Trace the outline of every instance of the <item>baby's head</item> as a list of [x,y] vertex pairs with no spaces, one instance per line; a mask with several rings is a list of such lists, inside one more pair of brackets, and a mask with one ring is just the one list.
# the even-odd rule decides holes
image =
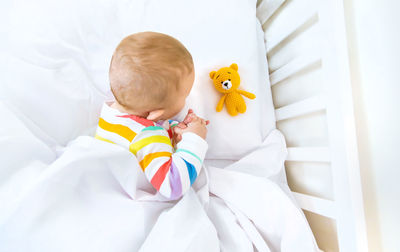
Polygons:
[[113,106],[123,112],[136,115],[141,116],[153,121],[169,119],[178,113],[184,107],[186,97],[188,96],[194,81],[194,67],[191,55],[185,47],[177,40],[170,36],[164,34],[153,32],[141,32],[129,36],[123,39],[117,47],[112,58],[109,72],[111,89],[116,100]]

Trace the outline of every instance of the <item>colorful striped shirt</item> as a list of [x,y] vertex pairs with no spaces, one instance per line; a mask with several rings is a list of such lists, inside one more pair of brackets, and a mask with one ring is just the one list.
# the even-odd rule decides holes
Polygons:
[[207,142],[199,136],[193,133],[188,132],[182,134],[182,139],[178,144],[173,143],[173,128],[178,122],[173,121],[155,122],[136,116],[120,112],[104,103],[100,116],[95,138],[104,141],[122,146],[126,148],[137,157],[137,159],[149,182],[164,196],[171,199],[178,199],[191,187],[201,170],[203,161],[208,147]]

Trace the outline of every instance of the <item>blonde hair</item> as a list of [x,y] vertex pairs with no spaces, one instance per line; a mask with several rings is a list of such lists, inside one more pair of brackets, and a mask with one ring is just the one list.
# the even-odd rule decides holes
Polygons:
[[122,40],[116,49],[113,55],[110,66],[109,73],[111,89],[117,101],[121,106],[138,111],[148,111],[159,108],[166,105],[171,99],[168,94],[171,89],[177,91],[180,83],[185,74],[190,74],[193,70],[193,62],[191,54],[188,51],[179,41],[172,37],[165,34],[153,32],[142,32],[128,36]]

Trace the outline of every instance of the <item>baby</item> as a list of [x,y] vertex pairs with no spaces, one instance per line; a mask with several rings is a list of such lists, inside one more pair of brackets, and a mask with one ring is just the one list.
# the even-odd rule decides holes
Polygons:
[[153,32],[143,32],[131,35],[123,39],[117,47],[112,57],[109,72],[111,89],[116,100],[112,105],[104,104],[101,113],[95,138],[125,147],[136,157],[149,182],[164,196],[172,200],[179,198],[191,187],[201,170],[203,161],[208,145],[205,140],[207,132],[206,126],[209,122],[199,117],[190,108],[183,122],[169,121],[184,108],[186,98],[189,94],[194,81],[194,67],[191,55],[185,47],[177,40],[167,35]]

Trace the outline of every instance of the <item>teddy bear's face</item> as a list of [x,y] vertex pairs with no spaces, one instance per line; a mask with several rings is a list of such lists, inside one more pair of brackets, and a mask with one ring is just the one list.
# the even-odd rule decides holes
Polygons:
[[237,89],[240,84],[240,77],[238,73],[234,68],[230,67],[224,67],[215,72],[210,73],[210,78],[212,74],[212,76],[213,82],[217,90],[222,93],[229,93]]

